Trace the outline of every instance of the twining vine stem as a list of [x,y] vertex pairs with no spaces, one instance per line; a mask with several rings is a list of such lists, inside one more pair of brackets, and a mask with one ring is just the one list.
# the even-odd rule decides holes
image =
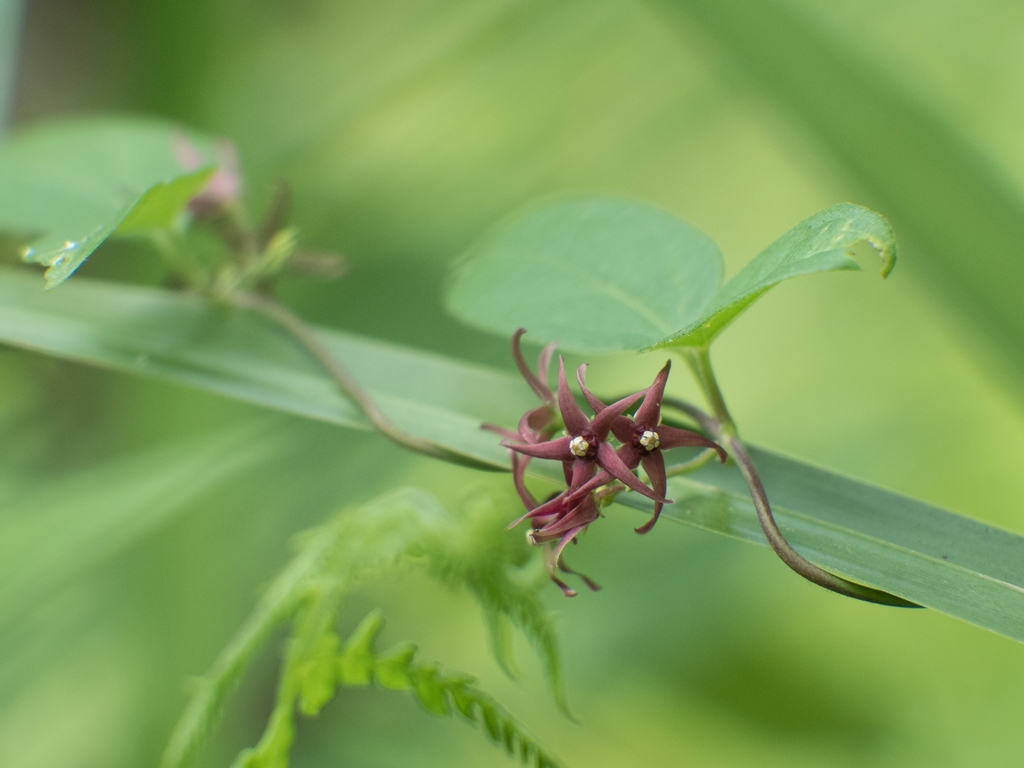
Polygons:
[[712,408],[714,416],[684,401],[669,397],[663,398],[663,404],[690,416],[715,440],[721,444],[736,463],[748,485],[759,522],[771,547],[787,566],[806,579],[827,589],[849,597],[875,603],[900,607],[920,607],[913,603],[894,595],[853,582],[831,573],[812,563],[797,552],[786,540],[775,521],[768,498],[761,480],[731,418],[711,366],[707,347],[682,350],[683,356]]
[[[467,457],[427,440],[408,434],[396,426],[370,396],[340,364],[308,325],[298,316],[279,302],[260,293],[235,290],[225,296],[226,300],[234,306],[259,313],[292,335],[326,370],[346,397],[356,404],[369,421],[382,435],[403,448],[441,460],[462,464],[473,463]],[[478,463],[482,468],[495,469],[489,465]]]

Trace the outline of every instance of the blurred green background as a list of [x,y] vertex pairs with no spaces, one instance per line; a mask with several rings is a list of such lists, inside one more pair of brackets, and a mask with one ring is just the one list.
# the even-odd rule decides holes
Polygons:
[[[11,120],[15,127],[68,114],[139,111],[173,118],[237,141],[257,210],[278,178],[295,187],[294,218],[305,244],[346,254],[352,271],[337,284],[290,278],[280,295],[310,320],[510,369],[506,341],[465,329],[442,314],[441,293],[447,266],[483,229],[509,210],[545,193],[582,189],[638,197],[668,208],[710,233],[722,246],[731,273],[803,217],[836,201],[858,201],[890,213],[904,249],[893,277],[833,273],[786,284],[764,299],[716,345],[716,364],[733,413],[749,440],[1024,533],[1024,414],[1014,306],[1022,245],[1000,236],[1024,222],[1024,9],[1004,0],[719,3],[618,0],[217,1],[31,0],[25,7]],[[206,669],[286,557],[291,534],[399,482],[423,485],[454,505],[478,487],[505,489],[506,481],[404,455],[375,437],[282,417],[207,395],[0,348],[0,567],[9,586],[0,602],[0,766],[153,766],[185,698],[185,679]],[[845,600],[799,580],[769,553],[667,521],[643,539],[631,533],[637,514],[616,506],[575,551],[573,563],[606,586],[569,602],[552,588],[577,724],[558,715],[524,642],[521,681],[506,681],[489,656],[483,624],[472,601],[405,574],[374,585],[346,615],[381,602],[390,617],[385,639],[415,639],[429,656],[473,673],[571,766],[1018,766],[1024,749],[1024,650],[1018,644],[934,613],[890,610]],[[407,696],[345,690],[318,720],[301,725],[296,766],[497,766],[513,764],[465,725],[424,715]],[[116,541],[81,536],[70,554],[83,562],[73,582],[59,587],[18,578],[18,568],[55,529],[136,505],[147,514]],[[277,649],[251,671],[203,765],[222,765],[257,736],[271,704]],[[1006,207],[996,223],[942,202],[946,180],[916,171],[945,164],[960,170]],[[158,260],[111,242],[91,259],[83,273],[106,279],[157,282]],[[649,379],[662,357],[595,359],[591,376],[606,390]],[[204,470],[133,495],[110,490],[168,459],[194,458]],[[892,137],[903,131],[927,162],[915,167]],[[110,502],[80,509],[74,499],[107,490]],[[680,370],[669,389],[693,395]]]

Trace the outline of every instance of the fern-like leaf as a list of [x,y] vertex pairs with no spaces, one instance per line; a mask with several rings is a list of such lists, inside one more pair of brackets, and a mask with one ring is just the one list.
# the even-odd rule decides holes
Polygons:
[[405,642],[379,655],[374,646],[384,620],[377,611],[367,616],[343,643],[335,631],[344,594],[359,581],[407,559],[427,563],[432,573],[447,583],[465,584],[481,604],[492,626],[515,624],[529,636],[541,655],[557,701],[564,705],[554,633],[537,597],[539,582],[521,577],[528,557],[525,546],[512,547],[494,517],[473,513],[457,519],[425,492],[406,488],[337,518],[297,539],[297,555],[264,593],[251,617],[218,658],[208,675],[200,680],[163,756],[162,768],[186,768],[220,717],[225,700],[254,656],[278,627],[290,621],[291,629],[273,711],[258,745],[240,753],[232,768],[287,768],[297,712],[313,717],[334,697],[339,687],[360,687],[373,683],[390,690],[411,691],[426,710],[440,716],[456,712],[482,726],[492,740],[540,767],[558,765],[509,713],[472,685],[472,676],[442,672],[437,665],[416,662],[416,647]]
[[[466,674],[441,671],[439,665],[419,662],[416,658],[416,647],[408,643],[402,643],[379,655],[373,653],[372,642],[382,625],[383,620],[380,611],[373,611],[356,630],[345,649],[359,647],[359,659],[372,658],[373,678],[380,687],[392,690],[411,690],[426,711],[439,716],[451,716],[455,711],[468,721],[482,725],[482,729],[492,742],[505,748],[509,755],[514,757],[518,754],[525,764],[533,763],[537,768],[560,768],[561,763],[541,746],[516,719],[490,696],[473,685],[475,678]],[[374,628],[373,635],[368,635],[363,628],[368,624]],[[339,664],[343,666],[347,663],[344,652],[339,659]],[[368,637],[371,645],[365,644]]]
[[437,577],[450,584],[465,586],[483,608],[496,658],[508,674],[515,677],[508,626],[513,624],[529,639],[540,659],[553,697],[561,710],[569,716],[556,635],[548,614],[539,600],[540,588],[548,582],[541,570],[530,573],[530,550],[516,537],[492,535],[495,530],[501,530],[504,521],[494,513],[501,507],[487,496],[479,495],[465,505],[458,536],[435,544],[436,550],[429,552],[431,567]]

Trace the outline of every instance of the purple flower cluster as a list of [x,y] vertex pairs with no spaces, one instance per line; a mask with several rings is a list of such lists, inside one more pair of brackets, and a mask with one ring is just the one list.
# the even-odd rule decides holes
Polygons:
[[[719,445],[697,433],[660,424],[661,403],[671,364],[667,363],[648,388],[607,405],[585,387],[585,364],[576,371],[578,384],[594,415],[589,418],[579,406],[569,388],[562,358],[559,362],[557,397],[545,381],[555,345],[544,348],[538,361],[537,373],[532,372],[522,356],[520,341],[525,329],[518,329],[511,340],[515,364],[543,404],[522,415],[516,432],[488,425],[484,426],[506,438],[502,444],[511,450],[514,484],[528,512],[509,527],[530,519],[529,541],[535,545],[554,543],[545,560],[550,577],[570,597],[577,593],[555,575],[557,569],[574,574],[561,559],[564,548],[601,515],[594,491],[616,481],[656,502],[653,517],[636,532],[645,534],[654,526],[664,505],[667,482],[663,450],[685,446],[715,448],[724,463],[727,454]],[[526,467],[533,458],[560,461],[568,488],[541,504],[523,484]],[[642,466],[650,481],[650,488],[633,473]],[[640,402],[632,417],[625,412]],[[563,424],[564,436],[553,437]],[[583,577],[590,588],[598,588],[592,581]],[[609,439],[617,440],[617,448]]]

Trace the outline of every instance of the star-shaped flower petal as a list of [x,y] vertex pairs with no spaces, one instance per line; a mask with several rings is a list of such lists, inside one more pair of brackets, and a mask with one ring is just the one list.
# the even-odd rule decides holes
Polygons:
[[[631,469],[641,465],[649,477],[654,493],[663,497],[667,490],[667,481],[663,450],[687,446],[716,449],[723,464],[727,459],[727,454],[718,444],[695,432],[660,424],[660,411],[671,363],[667,362],[647,391],[643,402],[632,419],[622,415],[612,423],[612,430],[622,445],[617,452],[621,462]],[[583,485],[570,492],[570,499],[579,497],[611,481],[612,475],[601,472]],[[577,376],[581,389],[593,409],[604,408],[603,402],[587,389],[584,376],[585,366],[579,366]],[[653,527],[661,513],[663,503],[655,498],[655,509],[651,519],[644,525],[635,530],[639,533],[646,533]]]
[[[522,440],[528,443],[538,443],[548,440],[556,429],[554,414],[556,399],[554,394],[546,382],[550,363],[556,344],[552,343],[546,346],[539,355],[536,375],[528,366],[522,353],[520,341],[526,330],[520,327],[513,335],[511,345],[513,358],[518,369],[531,388],[542,401],[542,405],[528,411],[521,417],[516,432],[491,424],[481,424],[483,429],[496,433],[507,439],[514,440]],[[525,506],[529,509],[536,507],[538,503],[525,487],[524,476],[531,457],[518,455],[510,449],[514,484]]]

